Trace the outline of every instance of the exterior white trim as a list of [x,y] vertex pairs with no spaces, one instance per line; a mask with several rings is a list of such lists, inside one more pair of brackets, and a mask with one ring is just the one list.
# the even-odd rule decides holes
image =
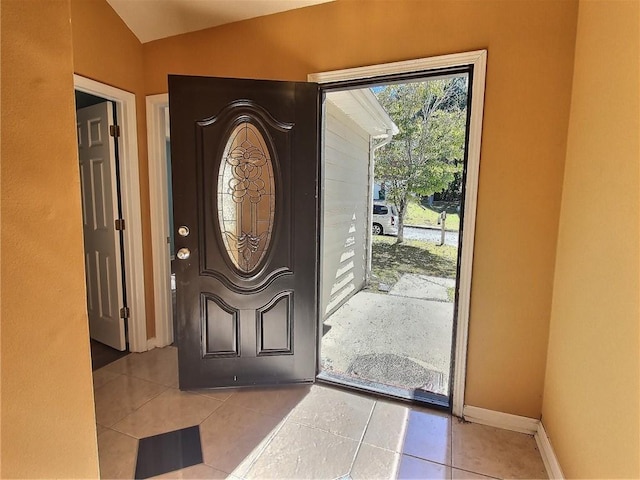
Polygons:
[[487,54],[486,50],[474,51],[428,58],[312,74],[308,75],[309,81],[325,84],[341,81],[364,79],[386,75],[419,72],[441,68],[448,68],[472,65],[474,69],[471,87],[472,99],[470,117],[469,137],[463,229],[463,235],[459,284],[457,324],[452,396],[453,400],[453,415],[463,416],[467,353],[469,316],[473,259],[479,169]]
[[474,67],[473,82],[471,86],[472,96],[470,118],[466,185],[465,186],[465,201],[463,227],[463,235],[458,296],[458,312],[456,338],[456,349],[454,355],[455,363],[453,393],[453,414],[461,414],[464,404],[464,396],[466,377],[468,337],[473,260],[479,175],[479,171],[485,86],[487,53],[485,49],[478,52],[473,52],[475,58],[472,63]]
[[539,422],[538,428],[534,436],[544,464],[549,478],[554,479],[562,480],[565,478],[548,436],[545,431],[543,423]]
[[120,177],[122,212],[126,225],[124,232],[124,248],[127,301],[131,313],[128,322],[129,350],[133,352],[142,352],[147,350],[146,312],[145,301],[143,256],[141,218],[139,172],[135,94],[74,74],[74,89],[80,91],[95,95],[115,102],[119,121],[121,125],[121,135],[118,140],[119,150],[124,160],[120,164]]
[[464,419],[470,422],[522,433],[533,435],[538,431],[539,420],[537,419],[510,414],[481,408],[467,405],[465,405],[463,410],[464,414]]
[[168,239],[170,235],[169,227],[167,179],[170,174],[167,170],[167,163],[165,146],[166,136],[165,109],[168,105],[168,93],[146,96],[147,131],[149,163],[150,215],[151,225],[153,270],[154,274],[153,280],[156,336],[154,344],[158,347],[163,347],[173,342],[173,316],[171,299],[170,280],[171,269]]
[[486,60],[487,50],[473,51],[405,61],[368,66],[310,74],[308,76],[308,81],[315,82],[323,84],[341,81],[365,79],[388,75],[419,72],[441,68],[446,68],[470,65],[474,65],[483,58]]
[[358,90],[335,91],[326,96],[326,101],[330,102],[341,110],[369,135],[374,138],[387,138],[398,133],[399,129],[380,104],[374,94],[369,90],[358,89]]

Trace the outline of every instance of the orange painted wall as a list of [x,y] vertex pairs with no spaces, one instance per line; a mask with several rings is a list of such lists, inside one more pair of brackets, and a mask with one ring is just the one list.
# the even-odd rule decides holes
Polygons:
[[142,229],[144,256],[145,296],[147,332],[149,338],[155,337],[155,324],[153,294],[153,275],[151,241],[148,168],[147,153],[146,124],[142,45],[135,36],[105,0],[71,0],[71,14],[73,41],[73,65],[75,73],[135,94],[136,100],[140,187],[142,218]]
[[166,93],[168,73],[295,80],[305,80],[309,73],[488,48],[488,64],[471,308],[467,392],[467,404],[515,414],[539,418],[541,410],[561,190],[570,100],[577,11],[577,2],[501,1],[340,1],[242,22],[143,44],[146,94]]
[[[489,51],[470,333],[467,404],[534,417],[542,411],[543,421],[567,477],[639,478],[640,316],[640,201],[639,6],[635,0],[614,3],[586,1],[577,2],[439,1],[344,1],[247,21],[141,46],[102,0],[3,0],[0,5],[1,93],[0,233],[1,237],[1,462],[0,477],[95,478],[98,470],[85,297],[79,180],[74,129],[73,72],[137,93],[143,220],[149,222],[143,94],[166,92],[167,72],[305,80],[307,73],[483,48]],[[148,222],[144,227],[146,278],[151,279]],[[612,234],[601,228],[606,218],[617,227]],[[602,202],[615,192],[615,202]]]
[[579,8],[573,89],[560,223],[543,411],[543,423],[567,478],[640,478],[640,112],[640,3],[633,0],[613,2],[582,1]]
[[30,1],[3,0],[1,4],[1,152],[1,285],[2,293],[1,316],[1,437],[2,478],[96,478],[98,474],[97,446],[86,306],[82,228],[73,89],[70,9],[69,0]]

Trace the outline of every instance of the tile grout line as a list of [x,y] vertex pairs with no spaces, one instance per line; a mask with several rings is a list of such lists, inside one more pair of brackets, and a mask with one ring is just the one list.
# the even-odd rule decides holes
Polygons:
[[219,409],[223,408],[228,398],[222,401],[214,399],[210,397],[206,397],[205,395],[199,395],[202,397],[207,398],[210,400],[215,400],[221,403],[221,405],[209,413],[203,420],[199,422],[197,426],[199,427],[216,413]]
[[[322,428],[318,426],[291,419],[290,421],[294,424],[300,426],[313,430],[315,430],[332,435],[338,437],[342,439],[350,440],[356,442],[360,441],[341,433],[337,433],[326,428]],[[385,448],[377,447],[383,450],[392,451]],[[375,446],[374,444],[370,446]],[[370,444],[365,444],[368,445]]]
[[[166,387],[156,395],[146,401],[124,417],[120,419],[110,426],[101,425],[102,427],[122,435],[124,435],[136,440],[136,450],[135,459],[133,467],[133,471],[131,478],[135,478],[135,471],[137,467],[137,455],[141,439],[129,433],[117,430],[114,426],[131,415],[135,414],[141,408],[171,389],[181,392],[178,387],[168,386],[164,384],[145,379],[134,375],[130,375],[126,373],[118,373],[118,376],[125,376],[137,380],[146,381],[153,384]],[[212,416],[232,395],[221,401],[216,399],[195,393],[195,395],[217,401],[221,403],[221,405],[213,411],[201,422],[193,426],[200,426],[204,421]],[[206,465],[203,461],[202,463]]]
[[379,401],[375,400],[374,401],[366,423],[355,451],[351,464],[348,471],[346,475],[351,479],[351,474],[364,439],[376,406]]
[[[117,421],[112,425],[108,427],[103,425],[102,426],[110,429],[114,431],[122,434],[127,435],[140,441],[141,440],[126,432],[123,432],[113,427],[130,416],[137,413],[141,409],[146,405],[168,391],[172,389],[177,391],[182,392],[179,388],[172,387],[161,384],[156,385],[161,385],[167,387],[163,391],[146,401],[141,405],[133,411]],[[192,395],[197,395],[201,397],[221,403],[221,405],[211,412],[199,423],[195,425],[191,425],[183,428],[188,428],[192,426],[199,426],[212,416],[215,412],[221,408],[225,402],[229,397],[223,401],[211,398],[204,395],[199,395],[195,393]],[[137,377],[131,376],[131,378],[140,379]],[[169,431],[161,433],[167,433],[171,431]],[[189,392],[183,392],[186,393],[191,393]],[[129,376],[127,375],[123,374],[125,376]]]
[[488,475],[483,473],[477,472],[462,468],[458,468],[451,466],[452,472],[452,474],[454,469],[459,471],[473,474],[477,475],[481,475],[490,479],[495,480],[501,480],[500,477],[496,477],[491,475]]
[[455,467],[453,466],[454,462],[454,451],[453,449],[454,445],[453,438],[454,426],[454,422],[459,421],[457,416],[456,417],[450,413],[449,412],[450,426],[450,436],[449,440],[450,446],[450,460],[451,466],[450,464],[452,474],[453,476],[453,470]]
[[[107,426],[100,424],[103,426],[120,433],[126,434],[125,432],[121,432],[113,427],[118,423],[122,421],[126,418],[136,413],[144,406],[164,393],[172,387],[167,387],[166,385],[160,384],[153,382],[148,382],[159,386],[163,386],[165,388],[145,401],[131,412],[127,414],[123,417],[114,422],[113,424],[107,427]],[[138,380],[145,380],[134,376],[125,374],[120,374],[123,376],[132,378]]]
[[135,478],[136,474],[137,467],[138,461],[138,457],[140,445],[140,441],[139,438],[136,444],[135,460],[133,463],[133,470],[131,478]]
[[[110,383],[114,381],[119,377],[123,375],[124,374],[118,373],[113,374],[115,375],[114,377],[97,387],[94,385],[93,390],[94,388],[94,397],[95,395],[95,391],[102,388]],[[92,377],[92,379],[94,378],[96,377]]]
[[[452,468],[456,468],[449,464],[440,462],[436,460],[433,460],[421,457],[413,454],[400,452],[401,457],[402,456],[411,457],[411,458],[425,462],[436,465],[439,465]],[[479,473],[477,472],[469,472],[472,473]],[[461,470],[463,469],[458,469]]]
[[[136,441],[136,445],[135,450],[133,466],[133,471],[130,478],[134,479],[135,475],[135,471],[137,466],[137,459],[140,441],[141,440],[128,433],[117,430],[110,427],[107,427],[103,425],[99,425],[105,429],[113,432],[130,438]],[[98,449],[98,459],[100,462],[100,449]],[[102,478],[101,473],[99,478]],[[100,465],[99,467],[99,473],[100,471]]]
[[[338,433],[330,429],[319,426],[312,423],[307,423],[303,420],[299,420],[291,419],[290,421],[296,425],[305,427],[313,430],[317,430],[326,433],[345,439],[353,441],[359,441],[352,437],[347,435],[343,433]],[[367,398],[373,401],[372,408],[374,408],[377,401],[374,399]],[[370,416],[365,425],[365,432],[370,420]],[[335,390],[340,391],[332,387],[329,387]],[[291,412],[286,416],[288,417],[292,412]],[[383,448],[384,451],[389,449]],[[361,439],[363,438],[361,435]]]
[[[244,475],[240,478],[246,478],[246,476],[269,446],[288,420],[293,410],[291,410],[282,420],[274,431],[272,431],[268,439],[262,448],[260,448],[243,473]],[[229,475],[233,475],[233,473],[229,473]]]
[[179,385],[168,385],[165,383],[160,382],[153,380],[149,380],[148,378],[144,378],[140,376],[137,376],[133,374],[123,373],[119,375],[127,376],[135,379],[140,380],[157,385],[159,385],[179,390]]

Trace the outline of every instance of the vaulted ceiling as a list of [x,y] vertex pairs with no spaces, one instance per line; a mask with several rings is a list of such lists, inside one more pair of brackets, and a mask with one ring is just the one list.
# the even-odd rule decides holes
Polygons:
[[171,36],[204,29],[224,24],[327,2],[334,0],[143,0],[106,0],[136,36],[143,43]]

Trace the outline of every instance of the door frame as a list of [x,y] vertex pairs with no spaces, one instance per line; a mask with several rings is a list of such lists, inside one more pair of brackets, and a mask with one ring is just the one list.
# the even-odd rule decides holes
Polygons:
[[[462,416],[464,403],[470,303],[477,201],[487,55],[486,49],[468,52],[362,67],[309,74],[307,80],[322,84],[371,78],[387,75],[408,74],[442,68],[450,68],[473,65],[472,97],[469,127],[469,135],[463,228],[460,271],[453,374],[452,409],[454,415]],[[166,156],[164,141],[164,107],[168,106],[168,93],[146,96],[149,161],[149,178],[151,205],[151,221],[153,256],[155,314],[156,318],[156,346],[165,346],[173,341],[173,320],[170,293],[168,285],[171,270],[166,240],[169,235],[167,212],[168,201]]]
[[[114,102],[116,106],[117,120],[122,134],[117,138],[120,166],[120,183],[122,214],[126,223],[124,232],[124,265],[127,299],[130,314],[127,325],[129,352],[144,352],[150,348],[147,341],[145,296],[141,217],[139,173],[135,94],[74,74],[74,89],[100,97]],[[117,282],[121,283],[123,279],[119,278]]]
[[[460,264],[457,319],[454,319],[455,330],[455,348],[453,362],[453,387],[450,393],[452,400],[452,413],[460,417],[463,415],[466,373],[469,319],[473,260],[479,170],[486,70],[487,50],[474,51],[384,64],[308,74],[308,81],[329,85],[339,82],[365,80],[389,75],[410,74],[437,69],[473,66],[473,81],[471,87],[471,109],[469,123],[463,226],[463,237],[460,258]],[[321,165],[325,161],[321,157]]]
[[167,188],[169,172],[167,171],[165,110],[169,104],[168,93],[146,96],[147,136],[149,161],[150,219],[151,223],[154,297],[155,319],[155,346],[162,347],[173,343],[173,310],[170,289],[170,282],[171,268],[168,239],[171,235],[168,217],[168,193]]

